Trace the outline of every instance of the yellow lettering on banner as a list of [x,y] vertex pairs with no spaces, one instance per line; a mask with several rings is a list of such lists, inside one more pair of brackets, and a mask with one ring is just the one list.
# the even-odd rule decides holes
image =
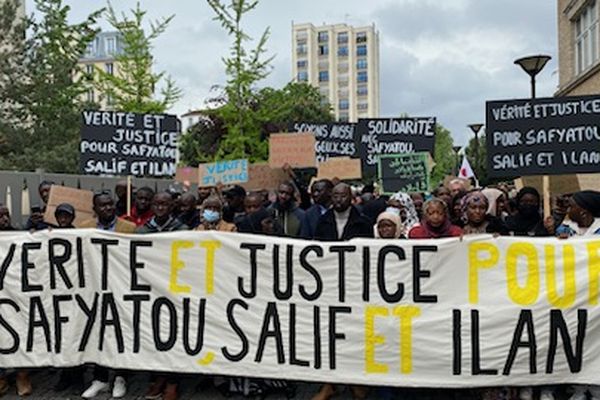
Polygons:
[[597,305],[598,303],[599,282],[600,268],[600,256],[599,252],[600,248],[600,241],[595,241],[587,243],[588,259],[588,265],[589,287],[589,301],[590,305]]
[[205,248],[207,252],[206,255],[206,269],[205,273],[206,281],[206,293],[211,295],[214,291],[214,259],[216,249],[221,248],[221,242],[214,240],[200,242],[200,247]]
[[210,364],[214,361],[215,357],[215,356],[214,352],[210,351],[202,358],[198,360],[197,359],[197,364],[201,366],[206,366]]
[[564,293],[561,297],[557,292],[556,277],[556,261],[555,246],[551,245],[545,245],[546,274],[548,297],[548,301],[554,306],[562,309],[570,307],[574,304],[576,297],[575,264],[575,252],[573,245],[567,245],[563,246],[563,258],[564,288]]
[[401,366],[400,371],[404,374],[410,374],[412,371],[412,319],[422,314],[420,308],[412,306],[396,306],[393,311],[394,316],[397,316],[400,320],[400,332],[401,354]]
[[170,280],[169,289],[173,294],[182,293],[191,293],[191,287],[187,285],[178,285],[178,274],[181,269],[185,268],[185,264],[179,258],[179,249],[188,249],[194,247],[194,243],[190,241],[177,241],[172,241],[171,250],[171,263]]
[[388,365],[375,362],[375,346],[385,343],[385,336],[375,334],[375,319],[377,316],[386,317],[390,314],[386,307],[376,306],[367,306],[365,309],[365,363],[366,373],[377,373],[384,374],[388,373],[389,369]]
[[[479,300],[478,296],[479,292],[478,290],[479,282],[479,269],[490,268],[497,264],[499,259],[499,250],[494,244],[486,242],[476,242],[469,245],[468,257],[469,265],[469,302],[472,304],[476,304]],[[487,258],[479,258],[479,252],[487,252],[490,256]]]
[[[535,303],[539,295],[540,284],[538,255],[534,245],[527,243],[515,243],[510,245],[507,251],[507,258],[506,262],[507,274],[508,296],[516,303],[522,305],[529,305]],[[525,286],[521,287],[518,281],[518,261],[520,257],[525,257],[527,266],[527,274]]]

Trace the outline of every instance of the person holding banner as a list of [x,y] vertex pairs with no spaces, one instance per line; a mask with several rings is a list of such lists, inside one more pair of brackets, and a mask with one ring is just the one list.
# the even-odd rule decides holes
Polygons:
[[25,225],[25,229],[30,231],[33,230],[43,230],[48,228],[49,224],[44,221],[44,215],[49,198],[50,189],[54,182],[50,181],[42,181],[38,187],[38,191],[40,198],[43,202],[43,206],[31,206],[31,214]]
[[180,196],[180,212],[177,218],[191,229],[195,229],[200,223],[200,213],[197,207],[197,201],[195,196],[191,193],[187,192]]
[[331,195],[333,187],[333,183],[328,179],[322,179],[313,183],[311,187],[311,194],[313,205],[305,211],[305,217],[300,234],[300,237],[306,239],[313,239],[320,218],[328,211],[331,204]]
[[207,198],[203,203],[201,207],[200,223],[196,228],[196,230],[201,231],[211,230],[231,232],[237,232],[236,225],[227,222],[222,219],[223,204],[221,200],[218,196],[213,195]]
[[137,227],[141,227],[145,225],[153,216],[152,207],[151,207],[154,196],[154,190],[148,187],[141,187],[137,192],[135,198],[135,203],[130,212],[129,216],[123,218],[134,223]]
[[411,239],[428,239],[435,238],[456,237],[460,236],[464,233],[461,228],[451,223],[447,205],[445,201],[439,198],[434,197],[425,202],[423,206],[423,217],[422,221],[411,229],[408,236]]
[[415,207],[411,197],[407,193],[398,192],[390,197],[387,203],[388,205],[386,212],[393,212],[400,216],[401,220],[401,224],[399,236],[406,238],[411,228],[419,222],[419,221]]
[[142,226],[136,229],[136,233],[144,234],[153,233],[170,232],[184,230],[189,230],[189,227],[173,216],[174,200],[171,194],[167,192],[160,192],[155,194],[152,200],[151,210],[154,216]]
[[377,222],[374,227],[374,234],[375,238],[388,239],[392,239],[405,238],[402,234],[404,227],[400,218],[396,213],[387,211],[380,214],[377,219]]
[[534,187],[523,187],[518,193],[516,197],[516,206],[517,210],[516,214],[507,218],[506,223],[509,231],[515,236],[531,236],[538,237],[551,236],[547,229],[548,225],[544,223],[543,219],[540,213],[541,198],[539,192]]
[[136,227],[134,223],[118,218],[114,200],[109,191],[104,191],[95,194],[93,198],[93,209],[97,217],[83,222],[82,221],[81,228],[93,228],[120,233],[134,233]]
[[472,234],[483,234],[487,233],[503,235],[508,235],[508,230],[505,224],[499,219],[488,214],[487,211],[489,206],[487,197],[480,191],[473,191],[468,193],[463,197],[462,204],[462,216],[464,223],[463,232],[465,235]]
[[299,208],[295,200],[295,188],[293,184],[289,182],[284,182],[279,185],[276,202],[269,207],[269,211],[271,211],[277,219],[282,227],[285,235],[291,237],[299,237],[305,217],[304,215],[304,211]]
[[0,231],[14,231],[15,229],[12,225],[11,220],[10,213],[9,209],[5,205],[0,203]]

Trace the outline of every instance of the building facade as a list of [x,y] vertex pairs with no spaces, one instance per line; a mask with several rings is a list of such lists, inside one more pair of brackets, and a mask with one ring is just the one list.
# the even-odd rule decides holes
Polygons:
[[374,25],[357,28],[343,24],[316,26],[307,22],[306,24],[292,24],[292,73],[295,82],[305,82],[317,87],[322,95],[329,101],[338,120],[355,122],[360,118],[379,118],[380,103],[379,84],[379,37]]
[[[88,46],[84,55],[80,58],[79,63],[87,79],[97,79],[97,69],[100,69],[110,74],[118,74],[118,63],[115,57],[123,53],[123,42],[119,32],[100,32]],[[85,100],[92,103],[98,103],[103,110],[111,110],[113,105],[113,100],[108,96],[103,96],[97,89],[90,87],[85,95]]]
[[572,96],[594,94],[600,93],[600,41],[599,16],[600,2],[595,0],[558,0],[558,51],[559,73],[559,87],[555,96]]

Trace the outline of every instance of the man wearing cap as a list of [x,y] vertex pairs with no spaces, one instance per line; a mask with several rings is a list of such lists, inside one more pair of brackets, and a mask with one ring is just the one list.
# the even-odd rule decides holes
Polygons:
[[73,222],[75,218],[75,210],[73,206],[67,203],[62,203],[57,206],[55,213],[55,218],[57,222],[56,228],[63,228],[74,229]]
[[223,212],[222,218],[225,222],[232,223],[237,223],[244,217],[245,213],[244,206],[244,202],[246,195],[246,190],[242,187],[238,185],[234,185],[232,188],[224,192],[223,194],[226,204],[223,208],[222,214]]

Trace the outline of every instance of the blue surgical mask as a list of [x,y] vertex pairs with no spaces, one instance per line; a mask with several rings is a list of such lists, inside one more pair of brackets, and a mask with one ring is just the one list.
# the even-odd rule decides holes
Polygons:
[[385,211],[400,216],[400,209],[395,207],[387,207]]
[[215,222],[219,220],[220,218],[220,213],[216,211],[208,209],[205,209],[203,212],[202,217],[205,221],[210,222]]

